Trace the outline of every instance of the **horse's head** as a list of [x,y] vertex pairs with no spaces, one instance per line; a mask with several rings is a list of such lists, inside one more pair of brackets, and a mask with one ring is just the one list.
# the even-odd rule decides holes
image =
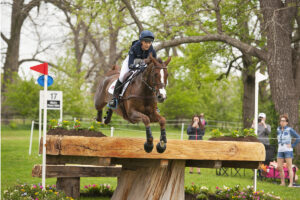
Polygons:
[[161,103],[167,98],[166,89],[168,74],[167,66],[169,63],[171,59],[171,57],[170,57],[164,62],[163,63],[161,59],[156,59],[150,54],[148,59],[146,60],[146,64],[148,64],[146,72],[144,75],[147,81],[148,87],[155,93],[157,100]]

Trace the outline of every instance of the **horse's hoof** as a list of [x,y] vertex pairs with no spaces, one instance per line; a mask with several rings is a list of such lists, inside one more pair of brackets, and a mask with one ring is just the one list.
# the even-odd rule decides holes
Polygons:
[[144,145],[144,150],[148,153],[152,152],[153,148],[153,143],[151,143],[145,142]]
[[159,141],[161,142],[157,143],[156,148],[158,153],[163,153],[166,149],[166,143],[163,141]]

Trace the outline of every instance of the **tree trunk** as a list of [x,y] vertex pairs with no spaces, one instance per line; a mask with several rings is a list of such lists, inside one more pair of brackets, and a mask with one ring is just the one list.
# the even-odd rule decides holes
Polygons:
[[[29,2],[26,4],[24,4],[24,0],[14,0],[12,4],[10,35],[10,38],[6,39],[5,40],[7,44],[6,59],[5,57],[4,68],[4,72],[2,86],[1,90],[2,94],[6,91],[7,85],[9,82],[12,83],[14,82],[14,75],[18,74],[19,64],[19,51],[20,45],[21,29],[24,21],[28,15],[31,9],[39,5],[40,1],[41,0],[33,0]],[[4,116],[4,118],[7,118],[8,108],[5,106],[2,107],[2,112]],[[1,95],[1,101],[4,102],[5,100],[5,95]]]
[[275,108],[279,114],[283,114],[287,113],[289,117],[289,125],[297,130],[298,128],[299,96],[296,90],[296,81],[293,75],[292,52],[291,44],[292,22],[296,14],[297,9],[295,0],[293,4],[289,2],[285,5],[279,0],[260,0],[260,3],[262,12],[266,26],[268,56],[267,60],[271,91],[273,102],[274,100]]
[[243,56],[243,63],[244,67],[242,71],[242,77],[244,90],[243,97],[243,127],[246,128],[251,128],[254,116],[255,93],[255,70],[251,67],[251,63],[248,58],[245,58],[248,56]]
[[[13,1],[11,19],[11,24],[10,37],[7,41],[7,49],[5,61],[4,66],[4,72],[2,86],[1,90],[2,94],[6,93],[7,84],[13,82],[13,77],[17,72],[18,74],[19,63],[18,65],[19,57],[20,38],[21,32],[21,28],[24,21],[24,16],[23,18],[22,13],[23,1]],[[8,118],[9,112],[9,110],[7,106],[2,106],[2,110],[3,116],[4,118]],[[1,96],[1,101],[5,103],[5,95]]]

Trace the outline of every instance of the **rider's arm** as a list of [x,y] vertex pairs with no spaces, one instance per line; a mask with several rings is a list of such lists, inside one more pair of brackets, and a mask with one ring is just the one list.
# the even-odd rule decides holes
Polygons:
[[152,56],[155,58],[157,58],[157,55],[155,50],[152,46]]
[[129,66],[133,65],[135,57],[136,57],[135,54],[136,56],[135,49],[133,48],[131,48],[129,52],[128,66],[131,67]]

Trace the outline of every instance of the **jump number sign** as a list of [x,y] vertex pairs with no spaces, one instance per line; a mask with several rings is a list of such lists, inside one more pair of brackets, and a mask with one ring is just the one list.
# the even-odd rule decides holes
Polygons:
[[[47,109],[50,110],[61,110],[62,108],[62,91],[47,91]],[[40,93],[40,108],[43,109],[44,109],[43,102],[44,104],[44,99],[43,101],[44,95],[44,91],[41,90]]]

